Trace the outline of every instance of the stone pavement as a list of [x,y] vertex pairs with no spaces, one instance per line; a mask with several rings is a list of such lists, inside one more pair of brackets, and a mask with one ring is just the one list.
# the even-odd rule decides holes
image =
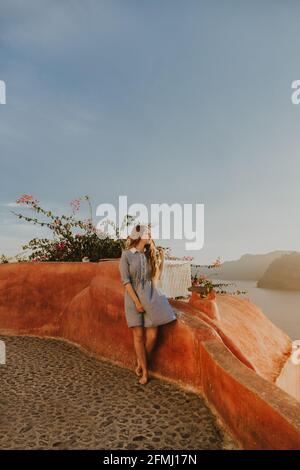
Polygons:
[[94,358],[85,353],[74,345],[59,340],[20,336],[12,337],[0,336],[6,343],[6,365],[0,365],[1,390],[0,395],[0,449],[135,449],[158,450],[232,449],[237,448],[230,437],[219,428],[214,417],[199,396],[186,392],[167,382],[153,378],[145,385],[138,384],[137,376],[131,371]]

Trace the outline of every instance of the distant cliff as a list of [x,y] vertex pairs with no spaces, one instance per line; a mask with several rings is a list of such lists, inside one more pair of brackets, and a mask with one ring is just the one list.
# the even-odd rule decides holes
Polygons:
[[213,271],[215,279],[216,278],[227,280],[252,280],[259,281],[271,263],[278,258],[279,258],[284,254],[291,253],[288,251],[281,251],[274,251],[264,254],[245,254],[238,260],[224,262],[219,269],[210,269],[198,268],[193,270],[193,272],[204,273],[210,277]]
[[274,260],[267,269],[266,271],[257,284],[258,287],[270,288],[273,289],[296,290],[300,290],[300,253],[295,251],[289,254],[286,254]]

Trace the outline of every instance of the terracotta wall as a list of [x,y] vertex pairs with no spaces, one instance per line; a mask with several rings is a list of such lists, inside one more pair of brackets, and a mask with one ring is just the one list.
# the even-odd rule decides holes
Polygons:
[[202,299],[194,291],[189,303],[197,309],[197,316],[210,325],[220,336],[229,349],[246,365],[258,374],[268,380],[274,382],[280,374],[283,367],[290,355],[292,347],[292,342],[290,338],[267,318],[259,308],[248,300],[237,296],[216,294],[212,292],[207,299]]
[[[177,313],[177,320],[160,328],[158,342],[153,357],[152,374],[174,382],[185,388],[204,395],[212,407],[246,448],[300,448],[300,404],[270,382],[278,376],[280,362],[284,363],[291,341],[278,329],[271,327],[272,340],[261,341],[268,333],[269,321],[258,311],[256,323],[255,306],[229,300],[224,305],[222,300],[216,304],[222,315],[217,319],[209,314],[211,303],[198,305],[195,297],[190,304],[176,301],[170,301]],[[19,263],[0,265],[0,332],[8,334],[31,334],[41,336],[56,336],[72,341],[97,356],[107,359],[124,367],[133,368],[135,359],[131,332],[127,326],[124,314],[124,288],[121,283],[117,260],[99,263]],[[258,328],[263,330],[258,332],[259,339],[253,348],[253,332]],[[246,320],[248,306],[252,322]],[[268,360],[264,357],[267,349]],[[278,432],[278,425],[282,431]]]
[[216,411],[226,425],[242,444],[245,449],[256,449],[291,450],[300,449],[300,403],[272,383],[265,380],[245,366],[219,341],[214,340],[202,342],[201,352],[202,358],[201,362],[203,379],[203,392],[208,402]]

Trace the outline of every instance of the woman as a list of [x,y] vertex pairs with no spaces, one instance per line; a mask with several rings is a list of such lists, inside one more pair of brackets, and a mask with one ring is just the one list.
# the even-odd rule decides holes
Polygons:
[[[126,249],[122,251],[119,267],[123,284],[125,285],[125,297],[124,301],[126,321],[129,328],[132,328],[135,351],[137,356],[137,366],[135,370],[136,374],[141,377],[138,382],[145,385],[148,381],[148,361],[155,344],[157,338],[158,326],[176,320],[176,316],[174,311],[169,303],[167,298],[157,287],[157,282],[161,277],[163,265],[163,250],[159,249],[160,261],[157,254],[153,240],[152,241],[149,227],[145,225],[139,224],[133,228],[130,235],[127,240]],[[146,339],[144,343],[144,327]]]

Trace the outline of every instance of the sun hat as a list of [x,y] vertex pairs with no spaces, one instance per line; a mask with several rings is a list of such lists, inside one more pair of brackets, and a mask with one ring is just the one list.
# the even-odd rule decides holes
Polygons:
[[129,236],[131,239],[136,240],[139,238],[144,238],[144,236],[148,231],[149,233],[150,229],[147,225],[143,224],[139,224],[133,227]]

